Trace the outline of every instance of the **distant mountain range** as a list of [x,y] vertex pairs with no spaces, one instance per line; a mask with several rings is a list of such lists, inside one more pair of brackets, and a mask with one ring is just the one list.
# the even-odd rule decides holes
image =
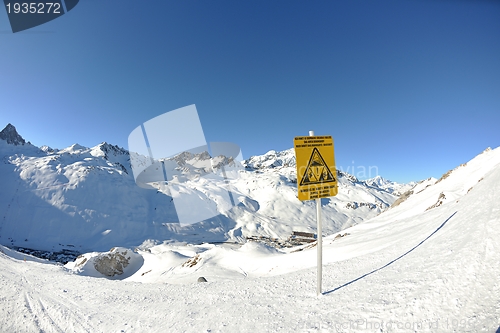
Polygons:
[[[254,156],[243,162],[244,170],[239,171],[239,179],[230,180],[237,206],[215,217],[196,224],[180,227],[172,198],[160,190],[147,190],[136,185],[131,169],[129,151],[104,142],[92,148],[84,147],[76,144],[63,149],[53,149],[47,146],[37,147],[25,141],[10,123],[0,134],[0,181],[2,188],[0,195],[0,244],[50,251],[68,249],[80,252],[109,249],[114,246],[137,246],[144,242],[183,241],[197,243],[207,242],[242,241],[247,237],[260,236],[282,239],[287,237],[294,231],[316,232],[315,206],[313,202],[302,202],[297,199],[295,157],[293,148],[281,152],[271,151],[261,156]],[[339,194],[335,197],[322,200],[325,234],[331,234],[375,216],[390,207],[402,193],[409,191],[415,184],[398,184],[378,176],[372,179],[360,180],[345,172],[337,171]],[[209,154],[188,156],[180,155],[169,160],[177,164],[178,175],[200,170],[201,161],[210,159]],[[205,195],[214,189],[193,187],[192,191]]]

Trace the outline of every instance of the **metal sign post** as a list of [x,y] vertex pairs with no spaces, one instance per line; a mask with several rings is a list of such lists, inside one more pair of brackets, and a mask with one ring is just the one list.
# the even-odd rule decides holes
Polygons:
[[294,144],[296,156],[298,193],[298,198],[302,201],[315,199],[316,203],[317,227],[317,295],[322,294],[322,229],[321,198],[335,196],[338,190],[334,157],[333,141],[331,136],[314,136],[314,131],[309,131],[309,137],[295,137]]
[[[321,198],[315,199],[316,203],[317,226],[317,295],[322,294],[322,230],[321,207]],[[314,136],[314,131],[309,131],[309,136]]]
[[321,199],[315,199],[316,201],[317,224],[317,295],[320,295],[322,292],[322,230],[321,207]]

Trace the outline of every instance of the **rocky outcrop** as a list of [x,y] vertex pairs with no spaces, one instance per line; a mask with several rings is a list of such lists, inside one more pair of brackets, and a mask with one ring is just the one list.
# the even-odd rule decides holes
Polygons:
[[25,145],[26,141],[19,135],[16,129],[13,125],[9,123],[0,133],[0,139],[7,141],[8,144],[17,145]]
[[426,211],[437,207],[441,206],[446,198],[445,194],[442,192],[441,192],[436,203],[426,209]]
[[409,190],[401,195],[391,206],[391,208],[398,206],[400,204],[405,201],[413,194],[413,190]]
[[94,267],[97,271],[106,276],[112,277],[116,275],[122,275],[125,269],[129,264],[131,257],[128,249],[122,249],[112,248],[109,253],[104,253],[97,256],[94,260]]

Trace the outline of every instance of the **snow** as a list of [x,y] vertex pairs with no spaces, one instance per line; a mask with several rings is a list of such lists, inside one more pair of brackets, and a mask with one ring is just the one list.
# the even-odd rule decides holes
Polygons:
[[[499,148],[483,152],[465,165],[456,168],[442,181],[431,180],[415,185],[414,192],[403,203],[341,231],[330,232],[324,239],[323,295],[316,297],[316,249],[313,244],[289,249],[275,249],[259,242],[240,244],[194,244],[192,232],[183,242],[173,240],[147,240],[135,248],[119,248],[112,251],[126,252],[132,259],[122,276],[107,278],[95,272],[92,260],[111,252],[91,252],[64,266],[21,255],[2,246],[0,256],[0,332],[368,332],[497,332],[500,327],[500,152]],[[241,196],[255,200],[238,207],[232,231],[256,228],[262,233],[278,234],[287,228],[280,226],[283,215],[270,219],[269,214],[289,209],[288,221],[295,229],[301,222],[307,230],[312,229],[313,207],[306,204],[294,206],[276,198],[292,196],[292,186],[280,186],[292,172],[282,165],[280,170],[263,168],[256,178],[250,173],[242,175],[241,184],[248,182],[247,193],[240,187]],[[369,192],[361,183],[350,182],[347,176],[340,179],[339,195],[347,190],[359,196],[385,192]],[[193,232],[210,234],[212,224],[191,227]],[[326,212],[335,203],[329,200],[322,205]],[[435,205],[442,192],[445,196],[440,205]],[[207,279],[206,283],[196,282],[201,275]]]

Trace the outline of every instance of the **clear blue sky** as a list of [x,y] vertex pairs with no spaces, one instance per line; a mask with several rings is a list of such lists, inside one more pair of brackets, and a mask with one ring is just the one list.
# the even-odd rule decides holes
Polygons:
[[312,128],[319,135],[334,136],[337,167],[346,170],[354,165],[357,176],[362,167],[376,166],[380,175],[401,182],[438,176],[473,157],[489,146],[500,146],[500,1],[475,0],[319,1],[238,1],[82,0],[72,11],[53,21],[24,32],[12,34],[5,10],[0,11],[0,128],[11,122],[25,138],[34,144],[63,148],[75,143],[90,147],[104,141],[127,148],[127,136],[138,125],[165,112],[196,103],[207,141],[226,141],[240,144],[244,157],[292,148],[294,136],[307,135]]

